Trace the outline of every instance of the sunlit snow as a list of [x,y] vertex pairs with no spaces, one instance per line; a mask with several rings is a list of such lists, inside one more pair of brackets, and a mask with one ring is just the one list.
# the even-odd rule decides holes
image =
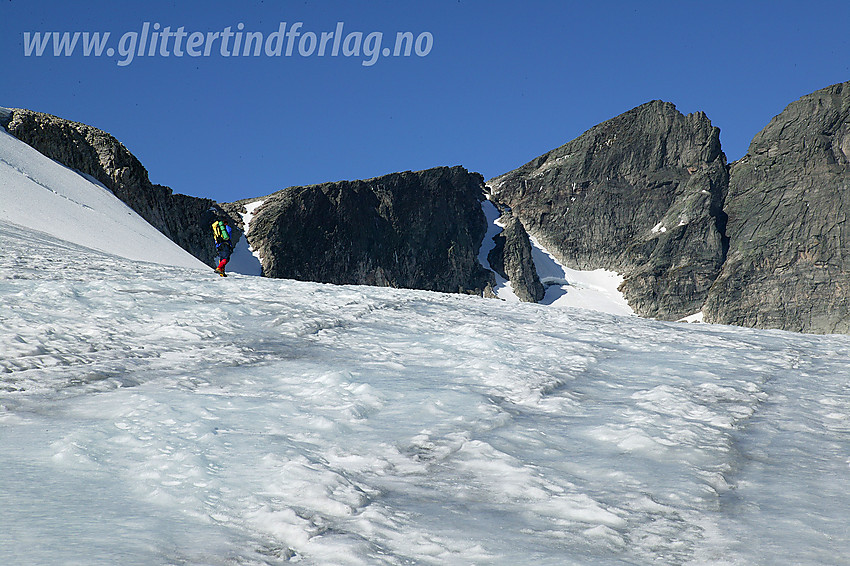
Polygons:
[[250,224],[256,209],[263,204],[264,200],[259,200],[246,205],[246,213],[242,214],[244,234],[242,235],[233,251],[230,261],[227,266],[227,270],[231,272],[240,274],[258,276],[262,275],[262,259],[257,251],[253,250],[248,243],[247,238],[250,228]]
[[564,266],[533,237],[529,237],[532,244],[532,257],[539,276],[546,289],[546,293],[541,303],[558,307],[579,307],[613,314],[634,315],[633,311],[618,288],[623,281],[623,277],[613,271],[602,269],[584,271],[572,269]]
[[[98,253],[8,224],[0,232],[0,298],[0,353],[0,544],[6,564],[279,564],[296,559],[308,564],[660,564],[849,563],[850,381],[850,339],[675,323],[455,295],[365,287],[343,287],[239,276],[221,279],[191,270],[142,264]],[[66,257],[76,258],[79,269],[64,270]]]
[[[545,288],[545,296],[539,303],[557,307],[579,307],[613,314],[630,315],[635,314],[618,288],[623,281],[623,277],[612,271],[601,269],[585,271],[568,268],[561,264],[535,237],[531,236],[532,258],[539,277]],[[500,212],[492,202],[485,200],[482,204],[482,209],[487,219],[488,229],[479,252],[479,261],[486,269],[491,269],[487,256],[495,245],[493,237],[501,232],[504,227],[499,221]],[[494,272],[497,283],[495,290],[496,296],[509,302],[520,302],[509,282]]]
[[[146,222],[135,212],[119,200],[103,185],[50,159],[13,137],[0,126],[0,215],[4,222],[9,221],[91,248],[138,260],[205,269],[204,264],[190,255]],[[74,257],[66,257],[68,268],[76,268]]]
[[[77,184],[75,172],[41,174],[32,155],[15,163],[3,145],[0,187],[18,187],[21,202],[10,203],[4,191],[0,246],[0,556],[4,565],[265,565],[536,564],[850,564],[850,367],[850,338],[659,322],[601,312],[416,291],[318,284],[240,276],[220,278],[148,233],[102,186]],[[70,243],[63,232],[50,236],[55,217],[75,225],[104,217],[102,240]],[[147,246],[160,263],[143,263],[135,254]],[[41,218],[31,210],[42,203],[49,214]]]
[[704,312],[700,311],[696,313],[683,318],[682,318],[680,322],[697,323],[704,322]]
[[[492,271],[489,261],[488,256],[495,246],[494,237],[502,232],[504,227],[499,221],[501,214],[497,207],[489,200],[482,201],[482,209],[487,220],[487,231],[481,245],[478,256],[479,263],[487,269]],[[494,271],[493,272],[496,282],[494,292],[498,298],[510,302],[520,302],[518,297],[514,292],[509,281]]]

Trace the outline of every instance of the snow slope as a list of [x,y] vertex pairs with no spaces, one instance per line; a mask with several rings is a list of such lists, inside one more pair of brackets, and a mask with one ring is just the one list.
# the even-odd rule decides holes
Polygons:
[[[175,267],[156,269],[17,227],[0,228],[0,328],[0,552],[4,564],[150,565],[155,564],[433,564],[850,564],[850,368],[850,337],[801,335],[709,325],[682,325],[589,311],[386,288],[344,287],[239,276],[222,279]],[[81,258],[79,270],[63,269],[68,255]]]
[[489,262],[488,255],[495,246],[494,237],[502,232],[504,226],[501,225],[498,220],[501,214],[495,205],[489,200],[482,201],[482,209],[487,220],[487,225],[488,229],[482,242],[478,255],[478,260],[481,265],[487,269],[493,271],[496,281],[496,286],[494,290],[497,297],[508,302],[519,302],[519,299],[513,290],[510,282],[499,274],[492,270]]
[[[42,232],[82,246],[111,253],[130,259],[200,269],[210,269],[150,225],[94,179],[88,178],[50,159],[9,134],[0,126],[0,218],[7,222]],[[66,255],[67,266],[77,267],[76,257]]]
[[615,272],[602,269],[584,271],[568,268],[559,263],[551,253],[542,246],[536,238],[530,237],[532,248],[532,257],[539,276],[546,289],[546,293],[541,303],[558,307],[578,307],[621,315],[636,315],[618,288],[624,278]]
[[[631,315],[635,314],[618,288],[624,279],[617,273],[601,269],[590,271],[581,271],[565,267],[532,236],[530,240],[532,245],[532,256],[538,275],[546,290],[545,295],[540,304],[558,307],[577,307],[620,315]],[[492,271],[487,255],[496,246],[492,238],[500,233],[504,227],[499,221],[501,213],[491,201],[485,200],[481,206],[487,220],[488,229],[478,255],[479,262],[487,269]],[[510,302],[519,302],[510,282],[494,272],[497,284],[494,290],[498,298]]]
[[226,271],[245,275],[262,276],[262,260],[258,253],[250,247],[247,240],[247,236],[250,229],[250,224],[255,210],[263,204],[264,200],[259,200],[246,205],[247,212],[242,215],[243,220],[244,232],[234,250],[231,259],[227,265]]

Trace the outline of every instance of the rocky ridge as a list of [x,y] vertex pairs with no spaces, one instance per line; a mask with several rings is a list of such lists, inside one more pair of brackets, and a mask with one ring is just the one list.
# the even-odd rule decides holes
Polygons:
[[[706,321],[808,332],[850,332],[850,275],[847,212],[850,178],[850,82],[821,89],[792,103],[755,137],[745,157],[728,166],[720,145],[719,132],[702,112],[684,115],[668,102],[651,101],[588,130],[585,134],[489,182],[489,198],[503,210],[503,231],[489,257],[492,266],[510,281],[522,300],[537,301],[544,294],[532,262],[528,233],[534,234],[564,265],[577,269],[609,268],[625,276],[620,289],[638,314],[672,321],[702,310]],[[484,294],[494,285],[493,274],[480,266],[476,258],[487,227],[481,207],[483,178],[460,167],[441,167],[424,171],[395,173],[373,179],[291,187],[270,195],[255,213],[247,240],[263,256],[264,275],[334,283],[353,283]],[[214,201],[174,194],[166,187],[151,184],[144,166],[112,136],[89,126],[30,111],[0,108],[0,126],[46,155],[101,182],[167,236],[207,263],[214,254],[205,214]],[[240,214],[251,200],[219,205],[241,233]]]
[[671,104],[658,101],[649,102],[589,130],[585,134],[519,168],[489,181],[493,199],[506,207],[567,266],[580,269],[607,268],[625,275],[621,290],[639,315],[674,320],[701,310],[707,322],[818,333],[850,333],[850,225],[846,219],[850,196],[850,82],[827,87],[794,101],[755,136],[745,157],[727,166],[719,141],[719,132],[701,112],[684,116]]
[[127,148],[111,135],[97,128],[43,113],[22,109],[4,109],[0,114],[0,124],[11,134],[40,152],[70,168],[90,176],[105,186],[149,223],[186,250],[206,263],[212,264],[215,251],[207,230],[199,221],[215,201],[173,193],[169,187],[150,183],[147,171],[140,162]]
[[504,278],[510,281],[512,289],[517,297],[524,302],[537,302],[543,299],[545,295],[545,289],[539,278],[532,256],[532,248],[529,237],[522,224],[517,218],[508,213],[502,216],[504,223],[504,228],[502,232],[493,237],[495,244],[494,248],[489,252],[487,258],[491,268]]
[[704,309],[707,321],[747,326],[809,332],[850,333],[850,224],[847,217],[850,206],[850,86],[849,82],[831,86],[807,95],[792,103],[755,136],[745,157],[732,164],[725,210],[728,215],[727,233],[730,240],[729,254],[722,271],[712,288]]

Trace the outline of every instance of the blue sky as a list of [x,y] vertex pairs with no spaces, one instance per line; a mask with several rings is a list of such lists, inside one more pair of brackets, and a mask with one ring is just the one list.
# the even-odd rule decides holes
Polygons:
[[[47,2],[35,0],[0,0],[0,106],[29,108],[94,125],[115,135],[144,163],[153,182],[168,185],[177,192],[228,201],[268,194],[287,186],[372,177],[391,172],[460,164],[489,178],[512,169],[572,139],[598,123],[655,98],[673,102],[684,113],[703,110],[720,130],[723,147],[730,161],[742,157],[752,137],[791,101],[827,85],[850,80],[850,3],[843,1],[805,2],[649,2],[493,1],[365,2],[303,1],[223,2]],[[121,67],[122,56],[83,57],[80,46],[72,56],[54,56],[50,46],[42,57],[24,55],[24,32],[109,32],[113,50],[125,33],[140,33],[145,22],[189,33],[230,31],[262,32],[265,39],[283,23],[302,22],[292,56],[222,57],[219,38],[208,57],[174,56],[174,37],[164,55],[142,56]],[[298,55],[299,40],[308,33],[334,32],[339,21],[344,23],[344,34],[382,32],[382,46],[392,47],[397,32],[411,32],[425,51],[427,34],[434,40],[425,56],[382,57],[366,66],[362,43],[360,56]]]

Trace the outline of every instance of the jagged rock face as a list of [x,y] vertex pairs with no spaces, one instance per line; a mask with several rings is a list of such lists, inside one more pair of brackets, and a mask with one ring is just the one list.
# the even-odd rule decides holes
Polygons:
[[505,219],[504,230],[493,238],[496,245],[488,254],[488,260],[491,267],[500,275],[510,281],[513,291],[522,302],[539,302],[545,295],[545,290],[538,276],[532,257],[532,249],[529,237],[518,218],[508,215]]
[[745,157],[732,165],[726,209],[728,216],[727,232],[731,241],[727,262],[707,301],[704,311],[708,321],[756,327],[820,333],[850,333],[850,223],[846,220],[850,206],[850,83],[842,83],[810,94],[791,104],[754,138]]
[[263,272],[265,276],[342,284],[364,284],[452,292],[482,292],[493,276],[478,263],[477,254],[486,230],[486,219],[481,209],[483,178],[460,167],[442,167],[418,172],[396,173],[369,180],[336,182],[304,187],[292,187],[271,195],[256,212],[251,222],[248,241],[263,259]]
[[208,227],[202,226],[200,220],[214,201],[172,193],[170,188],[149,182],[148,173],[136,157],[111,135],[96,128],[45,114],[22,109],[9,109],[3,121],[8,132],[43,154],[71,168],[91,176],[104,185],[148,222],[190,253],[207,263],[212,263],[215,252]]
[[488,183],[494,198],[512,209],[513,214],[565,265],[579,269],[607,268],[625,275],[621,289],[634,310],[640,315],[674,320],[699,311],[726,258],[725,217],[722,210],[728,178],[725,156],[720,149],[719,132],[702,112],[684,116],[672,104],[654,100],[597,126],[576,139]]

